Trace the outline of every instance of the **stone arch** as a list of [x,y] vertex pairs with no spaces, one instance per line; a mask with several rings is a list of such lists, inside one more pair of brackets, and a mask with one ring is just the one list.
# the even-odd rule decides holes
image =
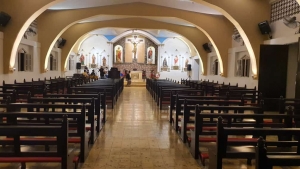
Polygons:
[[[44,62],[48,51],[52,49],[53,45],[51,44],[56,41],[65,30],[76,23],[88,18],[96,16],[105,15],[135,16],[154,17],[175,17],[184,20],[189,23],[194,25],[205,34],[214,46],[216,50],[217,55],[221,63],[221,71],[226,77],[227,71],[228,49],[231,48],[231,37],[233,26],[225,17],[221,16],[210,15],[175,9],[171,8],[148,4],[142,3],[129,3],[131,4],[114,5],[110,6],[100,7],[85,9],[72,10],[54,11],[47,11],[39,17],[40,32],[39,36],[40,42],[44,45],[41,49],[41,61]],[[48,27],[52,27],[51,26],[54,21],[57,25],[49,31]],[[41,71],[43,71],[45,65],[41,65]],[[218,30],[222,27],[222,31]]]
[[[9,71],[13,69],[15,64],[15,60],[19,45],[23,36],[26,31],[28,27],[37,17],[51,6],[61,2],[65,0],[43,0],[35,1],[37,0],[18,1],[14,1],[0,0],[0,11],[4,11],[9,14],[13,18],[5,28],[0,27],[0,31],[3,31],[5,35],[4,41],[3,54],[5,56],[7,56],[3,58],[3,70],[6,75]],[[27,5],[30,4],[30,6]]]
[[[199,53],[200,58],[201,62],[201,67],[203,71],[202,73],[205,74],[206,67],[207,63],[207,54],[202,47],[202,44],[208,40],[206,36],[200,31],[196,28],[176,25],[145,19],[137,18],[131,18],[127,19],[120,19],[116,22],[115,20],[109,21],[96,22],[83,24],[77,24],[69,28],[63,35],[64,38],[69,39],[65,46],[62,50],[62,62],[64,62],[69,54],[75,43],[79,42],[79,38],[86,35],[87,33],[96,29],[110,27],[117,27],[121,28],[125,25],[126,28],[143,29],[143,25],[147,23],[152,26],[146,28],[151,29],[164,29],[175,32],[190,40],[197,50],[196,52]],[[141,25],[139,26],[133,26],[135,25]],[[63,64],[61,68],[64,68]],[[124,23],[129,23],[127,25]]]
[[[258,67],[257,67],[259,59],[260,46],[267,37],[262,35],[259,31],[257,24],[261,22],[270,18],[270,9],[271,7],[268,1],[257,0],[245,1],[237,1],[231,2],[216,0],[191,0],[195,2],[202,4],[218,11],[222,14],[236,27],[240,34],[249,53],[250,58],[251,62],[251,69],[253,74],[253,78],[257,78],[258,71]],[[297,0],[299,4],[300,0]]]

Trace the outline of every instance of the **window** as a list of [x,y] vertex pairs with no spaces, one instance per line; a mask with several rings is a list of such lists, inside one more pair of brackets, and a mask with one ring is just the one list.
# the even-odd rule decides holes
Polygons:
[[245,56],[237,60],[236,72],[236,76],[241,77],[249,77],[250,65],[250,58],[247,56]]
[[75,65],[74,60],[70,59],[69,60],[69,70],[74,70]]
[[49,57],[50,61],[50,71],[57,71],[57,58],[51,54],[50,55],[50,59]]
[[212,64],[211,74],[214,75],[218,75],[218,66],[219,64],[218,59],[215,59]]
[[22,49],[22,51],[18,53],[18,71],[30,71],[34,70],[32,68],[32,57],[31,55],[26,53],[26,51]]

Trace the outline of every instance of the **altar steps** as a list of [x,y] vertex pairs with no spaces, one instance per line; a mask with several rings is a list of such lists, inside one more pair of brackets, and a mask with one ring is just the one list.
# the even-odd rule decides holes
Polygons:
[[131,82],[131,85],[129,86],[127,86],[127,81],[125,81],[124,84],[125,87],[146,87],[146,82]]

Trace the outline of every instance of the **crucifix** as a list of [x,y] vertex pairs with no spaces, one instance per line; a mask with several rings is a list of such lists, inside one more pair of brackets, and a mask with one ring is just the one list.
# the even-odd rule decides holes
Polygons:
[[129,39],[127,40],[133,44],[133,48],[132,52],[134,55],[134,60],[137,60],[136,51],[137,53],[137,45],[142,42],[144,41],[141,39],[138,40],[136,35],[135,34],[134,39]]

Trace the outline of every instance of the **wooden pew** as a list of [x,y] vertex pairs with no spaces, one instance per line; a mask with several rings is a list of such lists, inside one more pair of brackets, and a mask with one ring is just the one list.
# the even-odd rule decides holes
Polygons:
[[[90,127],[86,127],[86,129],[91,131],[91,136],[90,143],[93,145],[97,138],[97,133],[99,133],[102,125],[101,122],[101,117],[100,111],[95,111],[100,109],[100,105],[97,104],[98,107],[96,107],[95,101],[96,103],[97,99],[91,98],[92,99],[88,98],[38,98],[30,97],[30,93],[28,99],[28,100],[28,103],[36,103],[47,104],[51,103],[51,105],[56,105],[60,103],[62,103],[72,105],[78,105],[78,103],[84,104],[88,111],[87,114],[87,123],[90,123],[91,126]],[[76,112],[76,108],[73,108],[73,112]],[[65,108],[64,110],[63,108],[62,112],[66,112]],[[94,116],[96,116],[96,122]]]
[[[196,105],[196,118],[194,123],[195,127],[193,131],[191,128],[191,137],[187,139],[190,140],[190,149],[193,156],[196,159],[200,158],[202,164],[205,164],[205,159],[208,159],[208,153],[203,153],[199,151],[199,145],[203,142],[216,142],[216,137],[207,138],[202,137],[213,136],[217,135],[216,134],[216,130],[210,131],[212,130],[208,131],[204,128],[209,127],[216,127],[216,121],[211,122],[204,119],[216,119],[219,117],[221,117],[227,121],[223,125],[227,127],[253,127],[260,128],[264,127],[283,128],[293,127],[293,123],[292,121],[294,117],[298,117],[292,114],[293,112],[291,111],[287,114],[280,114],[282,115],[274,114],[204,114],[200,112],[201,107],[207,108],[206,107]],[[284,119],[284,123],[267,123],[263,122],[267,119],[277,119],[279,120]],[[232,120],[236,118],[243,118],[248,120],[244,121],[236,122]],[[251,139],[240,139],[238,140],[247,141],[254,141]],[[255,106],[254,108],[255,111],[263,111],[261,110],[256,110]],[[232,141],[236,141],[239,139],[235,139]],[[291,139],[286,137],[285,137],[285,139]],[[201,137],[199,139],[199,136],[203,136]],[[247,110],[248,108],[243,109]]]
[[[73,144],[80,144],[79,155],[74,154],[73,162],[75,163],[75,167],[77,166],[79,161],[84,162],[88,155],[88,141],[91,133],[85,133],[85,113],[69,113],[37,112],[9,112],[5,113],[0,113],[0,120],[1,118],[0,126],[15,125],[15,124],[20,125],[28,126],[43,125],[57,125],[61,123],[61,119],[65,116],[76,120],[70,120],[68,125],[69,131],[73,128],[77,130],[72,130],[69,134],[68,143]],[[28,138],[21,138],[22,144],[25,145],[44,145],[46,151],[49,151],[49,145],[55,144],[56,140],[55,138],[37,138],[32,137]],[[14,139],[10,137],[3,139],[0,138],[0,145],[9,145],[13,144]],[[75,149],[71,151],[76,152]],[[1,120],[6,119],[3,121]]]
[[298,143],[297,148],[298,146],[297,152],[293,155],[282,155],[281,152],[278,152],[278,155],[268,155],[267,147],[266,145],[266,141],[261,137],[260,137],[257,142],[256,153],[256,169],[272,169],[274,165],[275,166],[300,166],[300,152],[299,148],[300,146]]
[[[50,162],[61,163],[61,169],[67,169],[71,168],[70,164],[73,156],[68,152],[68,123],[67,116],[64,116],[63,122],[59,125],[54,126],[46,125],[34,126],[16,125],[12,125],[0,126],[0,136],[9,136],[15,138],[11,145],[13,146],[12,151],[4,151],[6,150],[0,152],[0,163],[21,163],[21,169],[26,169],[26,162],[37,162],[35,163],[45,162],[49,163]],[[25,151],[21,151],[21,145],[24,145],[21,136],[37,136],[52,137],[56,137],[56,141],[52,144],[57,146],[55,150],[50,152],[48,151],[38,151],[40,152],[29,150]],[[39,145],[38,143],[35,145]]]
[[[186,143],[187,137],[187,133],[188,129],[194,129],[194,126],[187,127],[188,123],[193,123],[194,125],[194,121],[190,120],[190,117],[196,115],[190,111],[197,111],[195,108],[196,104],[197,105],[206,107],[207,106],[211,114],[214,114],[217,110],[219,115],[223,110],[223,113],[228,113],[228,111],[229,111],[227,106],[239,106],[243,107],[244,103],[243,99],[239,100],[198,100],[184,99],[183,114],[182,118],[180,122],[180,127],[178,127],[183,143]],[[258,111],[258,109],[254,107],[244,107],[244,109],[239,109],[240,114],[241,113],[242,113],[246,110],[251,110]],[[236,114],[238,111],[237,109],[232,109]],[[201,110],[200,111],[200,112],[206,110],[205,108]],[[178,114],[176,114],[177,121],[178,120]],[[214,121],[212,120],[214,119],[210,118],[210,122]],[[224,109],[219,108],[224,106]]]
[[160,92],[159,101],[159,106],[161,111],[163,107],[163,105],[170,105],[171,103],[171,97],[173,93],[177,94],[194,95],[203,96],[203,91],[201,90],[197,90],[190,88],[164,88],[162,87]]
[[[90,94],[49,94],[46,92],[45,91],[43,97],[46,98],[91,98],[89,99],[95,98],[95,99],[96,112],[101,112],[103,115],[102,119],[102,123],[105,123],[107,119],[106,117],[107,117],[106,99],[106,93]],[[97,128],[97,130],[101,131],[101,128]],[[100,110],[98,110],[99,106],[100,104]],[[101,111],[102,108],[102,113]],[[101,125],[100,127],[102,127]]]
[[[295,135],[300,136],[300,129],[292,128],[228,128],[224,127],[223,123],[223,119],[220,117],[217,124],[217,140],[216,145],[209,148],[210,161],[209,166],[210,169],[222,169],[222,158],[245,159],[254,159],[256,154],[255,149],[257,142],[241,141],[228,141],[229,136],[253,135],[266,137],[268,135],[279,135],[288,136]],[[299,141],[285,140],[287,141],[268,141],[266,145],[267,145],[269,150],[270,150],[269,155],[293,155],[297,154],[300,145]]]

